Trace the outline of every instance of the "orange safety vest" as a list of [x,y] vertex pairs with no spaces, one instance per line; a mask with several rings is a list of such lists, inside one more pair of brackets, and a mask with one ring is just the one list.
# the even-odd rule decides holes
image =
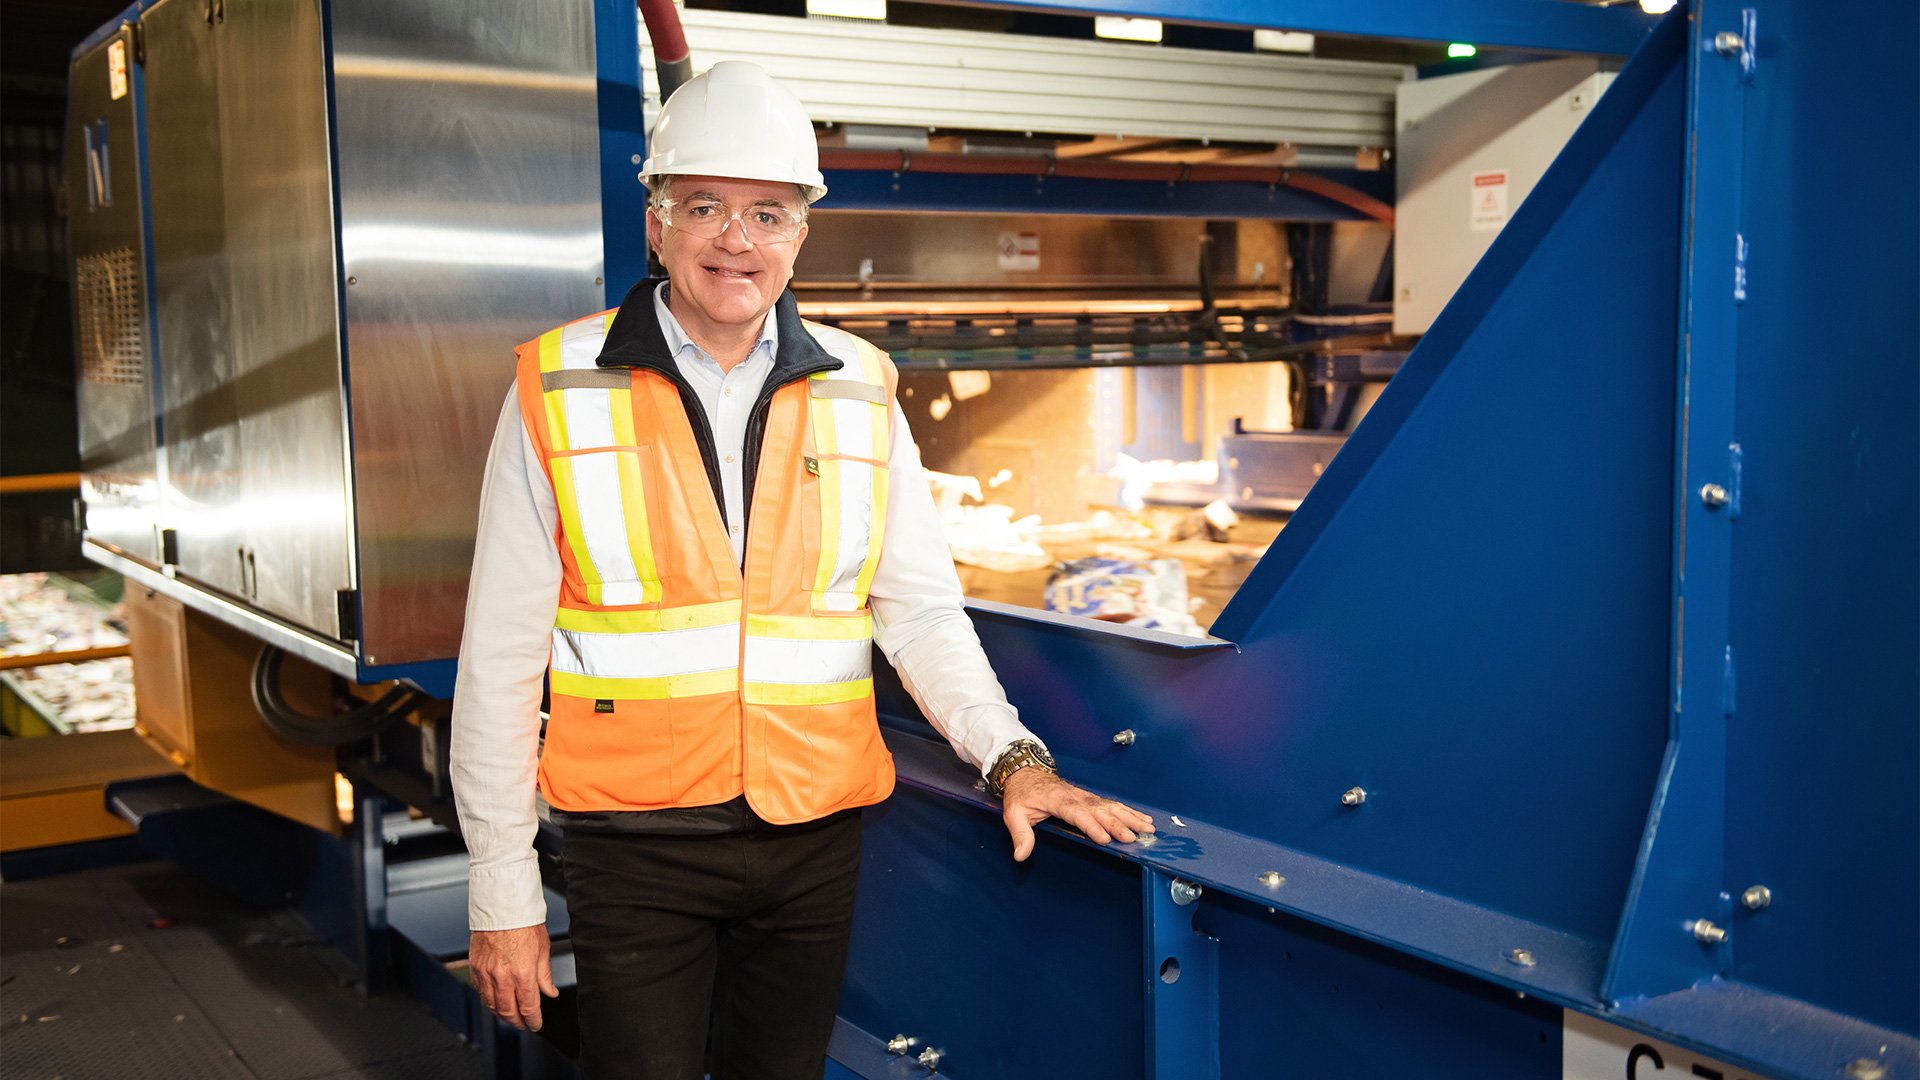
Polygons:
[[549,665],[550,713],[539,770],[540,787],[552,807],[571,812],[649,810],[719,804],[740,796],[767,822],[790,824],[881,801],[892,792],[895,772],[877,725],[871,675],[872,623],[867,594],[881,551],[896,370],[885,352],[843,331],[806,322],[805,329],[843,368],[795,379],[772,392],[752,495],[744,569],[738,564],[678,385],[656,370],[596,365],[617,310],[568,323],[518,348],[517,388],[524,424],[554,489],[560,522],[556,540],[564,568]]

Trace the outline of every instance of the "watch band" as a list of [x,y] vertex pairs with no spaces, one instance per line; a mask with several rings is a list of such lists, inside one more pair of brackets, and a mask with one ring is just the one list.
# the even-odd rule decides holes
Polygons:
[[995,761],[986,776],[987,791],[996,797],[1002,796],[1006,782],[1015,772],[1028,767],[1040,768],[1050,774],[1058,775],[1057,766],[1052,756],[1035,740],[1021,739],[1010,743],[1007,748]]

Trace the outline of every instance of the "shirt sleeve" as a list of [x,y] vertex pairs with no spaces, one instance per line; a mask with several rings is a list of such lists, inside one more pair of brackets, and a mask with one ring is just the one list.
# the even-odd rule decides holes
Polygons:
[[908,692],[962,759],[984,773],[1012,741],[1035,738],[1022,724],[991,667],[963,605],[963,596],[945,536],[905,415],[895,401],[888,459],[888,502],[881,557],[872,580],[870,595],[876,626],[875,641],[899,673]]
[[552,490],[526,432],[515,392],[509,391],[487,460],[452,715],[451,774],[461,826],[470,855],[469,927],[478,932],[536,925],[545,921],[545,900],[533,843],[538,827],[535,799],[540,730],[539,708],[562,576],[560,556],[555,543],[557,510]]

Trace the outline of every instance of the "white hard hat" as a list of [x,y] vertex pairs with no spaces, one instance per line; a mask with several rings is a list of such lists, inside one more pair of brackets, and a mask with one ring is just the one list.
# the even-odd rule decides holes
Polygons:
[[809,204],[826,194],[811,118],[798,97],[752,62],[723,60],[679,87],[660,112],[649,141],[649,155],[642,168],[641,178],[651,189],[659,176],[700,175],[799,184]]

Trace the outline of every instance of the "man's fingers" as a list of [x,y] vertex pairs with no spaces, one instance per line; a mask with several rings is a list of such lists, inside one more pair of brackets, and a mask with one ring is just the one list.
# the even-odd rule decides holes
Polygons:
[[550,960],[544,960],[538,965],[537,972],[541,994],[551,998],[557,998],[559,992],[553,982],[551,972],[551,965]]
[[1026,820],[1024,813],[1009,811],[1005,816],[1005,822],[1013,842],[1013,857],[1016,862],[1026,860],[1034,847],[1035,839],[1032,827]]
[[539,990],[533,978],[529,977],[531,973],[522,973],[523,977],[516,979],[515,996],[520,1026],[532,1031],[539,1031],[542,1022]]

